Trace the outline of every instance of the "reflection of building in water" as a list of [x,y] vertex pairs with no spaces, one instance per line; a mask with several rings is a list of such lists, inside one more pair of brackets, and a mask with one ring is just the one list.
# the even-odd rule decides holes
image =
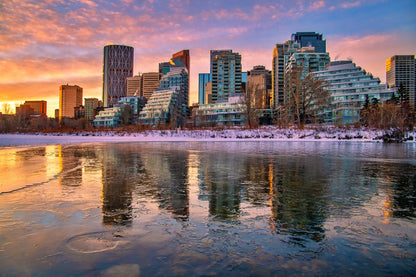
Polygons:
[[82,185],[82,150],[75,148],[63,148],[62,145],[57,145],[57,151],[58,161],[60,169],[60,174],[59,181],[60,185],[68,187],[73,186],[78,186]]
[[[380,203],[383,212],[385,223],[389,222],[390,217],[405,218],[416,218],[416,198],[416,169],[414,165],[408,164],[389,164],[387,165],[383,163],[377,166],[374,164],[370,164],[365,167],[368,175],[372,176],[376,183],[377,187],[381,187],[384,192],[377,192],[378,195],[386,194],[384,203]],[[384,186],[380,186],[380,184],[385,184]]]
[[136,152],[129,149],[129,145],[118,146],[112,145],[104,148],[101,154],[102,156],[102,184],[103,182],[102,192],[103,206],[102,204],[103,220],[104,224],[127,224],[131,223],[133,218],[132,213],[132,191],[137,173],[138,154]]
[[237,219],[240,215],[241,193],[242,186],[241,183],[241,173],[244,172],[244,159],[242,162],[239,156],[232,154],[232,155],[225,153],[212,153],[201,160],[201,171],[200,200],[209,200],[209,214],[218,219]]
[[157,187],[157,196],[160,208],[168,211],[175,215],[176,218],[182,220],[188,220],[189,216],[189,194],[187,180],[187,170],[186,163],[189,154],[187,152],[177,151],[172,152],[165,149],[163,152],[155,152],[142,155],[145,168],[147,174],[149,174],[150,185]]
[[291,234],[293,241],[297,243],[302,243],[302,236],[317,241],[321,241],[325,236],[325,232],[323,225],[326,219],[328,211],[328,181],[320,169],[323,166],[322,161],[314,157],[309,159],[299,158],[268,166],[270,175],[270,168],[274,168],[273,177],[268,177],[274,180],[273,183],[268,185],[270,189],[269,194],[272,195],[271,202],[272,215],[270,225],[272,232],[277,233],[287,233]]

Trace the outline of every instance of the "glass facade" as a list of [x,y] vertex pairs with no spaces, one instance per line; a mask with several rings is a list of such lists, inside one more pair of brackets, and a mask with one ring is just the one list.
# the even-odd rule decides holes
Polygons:
[[211,65],[212,87],[212,100],[215,104],[216,101],[226,101],[228,97],[235,93],[240,93],[242,89],[241,56],[239,53],[234,53],[230,50],[211,50]]
[[312,32],[298,32],[294,34],[293,33],[291,39],[295,42],[300,44],[301,47],[309,47],[311,46],[315,48],[315,52],[320,53],[325,53],[326,51],[326,40],[323,40],[323,35],[318,33]]
[[206,83],[211,82],[211,74],[209,73],[199,73],[198,92],[198,103],[201,104],[206,104],[205,101],[206,96],[205,89]]
[[313,74],[321,79],[325,80],[328,84],[326,88],[329,90],[331,97],[331,105],[323,112],[322,116],[327,124],[351,124],[360,121],[360,111],[364,105],[367,96],[369,100],[375,98],[382,102],[391,99],[394,90],[390,89],[384,84],[380,84],[380,78],[375,78],[360,67],[356,66],[352,61],[336,61],[330,63],[326,70],[315,72]]
[[108,45],[104,47],[103,68],[103,97],[104,107],[110,107],[117,103],[120,99],[122,97],[127,95],[127,77],[133,77],[134,48],[129,46],[119,45]]
[[222,101],[212,104],[208,104],[200,105],[195,114],[195,120],[196,126],[210,127],[219,126],[243,126],[246,120],[245,113],[245,109],[244,104],[241,103],[241,96],[233,96],[229,97],[227,101]]

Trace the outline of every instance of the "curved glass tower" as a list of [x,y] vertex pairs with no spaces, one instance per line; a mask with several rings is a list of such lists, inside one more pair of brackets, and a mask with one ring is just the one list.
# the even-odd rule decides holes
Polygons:
[[130,46],[120,45],[108,45],[104,47],[103,68],[103,97],[104,107],[110,107],[117,103],[121,97],[127,96],[127,77],[133,77],[134,48]]

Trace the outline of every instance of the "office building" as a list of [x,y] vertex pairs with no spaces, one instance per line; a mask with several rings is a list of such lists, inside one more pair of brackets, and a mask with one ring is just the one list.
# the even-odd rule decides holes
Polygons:
[[159,63],[159,72],[162,76],[163,75],[167,74],[170,70],[171,65],[170,62],[161,62],[163,63]]
[[103,68],[103,102],[105,107],[110,107],[117,103],[121,97],[127,96],[127,77],[133,77],[134,48],[129,46],[119,45],[108,45],[104,47]]
[[16,114],[25,113],[23,114],[30,115],[47,117],[47,101],[41,100],[39,101],[25,101],[23,105],[20,105],[20,107],[16,107]]
[[159,72],[162,76],[163,75],[167,74],[171,69],[171,68],[178,67],[185,67],[189,75],[190,71],[190,55],[189,50],[185,49],[187,50],[182,50],[178,52],[173,54],[171,60],[170,58],[169,62],[165,62],[159,63]]
[[330,93],[331,103],[329,107],[322,111],[321,117],[324,122],[331,124],[351,124],[360,121],[360,112],[367,98],[371,101],[374,97],[381,103],[392,98],[394,90],[387,88],[386,84],[381,84],[379,78],[376,78],[351,61],[334,61],[329,64],[325,70],[312,73],[315,76],[329,83],[326,87]]
[[159,88],[160,74],[157,72],[148,72],[142,74],[141,91],[140,97],[141,95],[147,99],[150,99],[151,96],[155,90]]
[[313,47],[315,48],[315,52],[320,53],[325,53],[326,51],[326,40],[323,40],[323,35],[315,32],[298,32],[294,34],[292,34],[291,40],[295,42],[295,43],[299,43],[301,47]]
[[198,92],[198,103],[201,104],[206,104],[207,102],[205,101],[206,97],[206,93],[205,88],[207,83],[210,82],[211,82],[211,74],[209,73],[199,73]]
[[259,65],[253,67],[253,69],[247,72],[248,76],[247,77],[247,95],[250,102],[252,108],[261,109],[270,109],[270,97],[272,84],[271,79],[271,71],[266,69],[265,66]]
[[241,59],[241,55],[238,53],[233,53],[232,50],[210,50],[211,58],[211,65],[212,87],[212,100],[214,103],[218,101],[226,101],[228,97],[236,93],[241,93],[242,89]]
[[73,118],[74,116],[74,108],[82,105],[83,93],[83,89],[80,87],[76,85],[70,85],[66,84],[68,85],[62,85],[60,86],[59,97],[59,120],[61,121],[65,117],[69,118]]
[[127,78],[127,96],[141,96],[149,99],[152,94],[155,90],[159,88],[159,83],[161,74],[158,72],[147,72],[136,76]]
[[141,95],[142,77],[141,75],[137,75],[135,76],[126,78],[127,88],[127,95],[125,96],[130,96]]
[[395,55],[386,60],[386,81],[388,86],[397,90],[402,86],[408,95],[407,95],[410,107],[414,110],[416,106],[415,87],[415,55]]

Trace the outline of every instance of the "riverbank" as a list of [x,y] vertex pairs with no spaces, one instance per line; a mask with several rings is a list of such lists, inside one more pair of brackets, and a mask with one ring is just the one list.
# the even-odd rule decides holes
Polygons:
[[[264,127],[257,129],[239,129],[207,130],[148,130],[140,132],[127,132],[122,130],[106,131],[84,131],[69,133],[57,133],[9,134],[0,134],[0,147],[31,145],[60,144],[84,143],[97,142],[123,142],[182,141],[350,141],[373,142],[382,142],[386,140],[386,131],[381,130],[361,129],[322,128],[306,129],[301,129],[291,128],[281,129],[274,127]],[[404,141],[409,142],[415,142],[416,132],[413,130],[405,134]]]

